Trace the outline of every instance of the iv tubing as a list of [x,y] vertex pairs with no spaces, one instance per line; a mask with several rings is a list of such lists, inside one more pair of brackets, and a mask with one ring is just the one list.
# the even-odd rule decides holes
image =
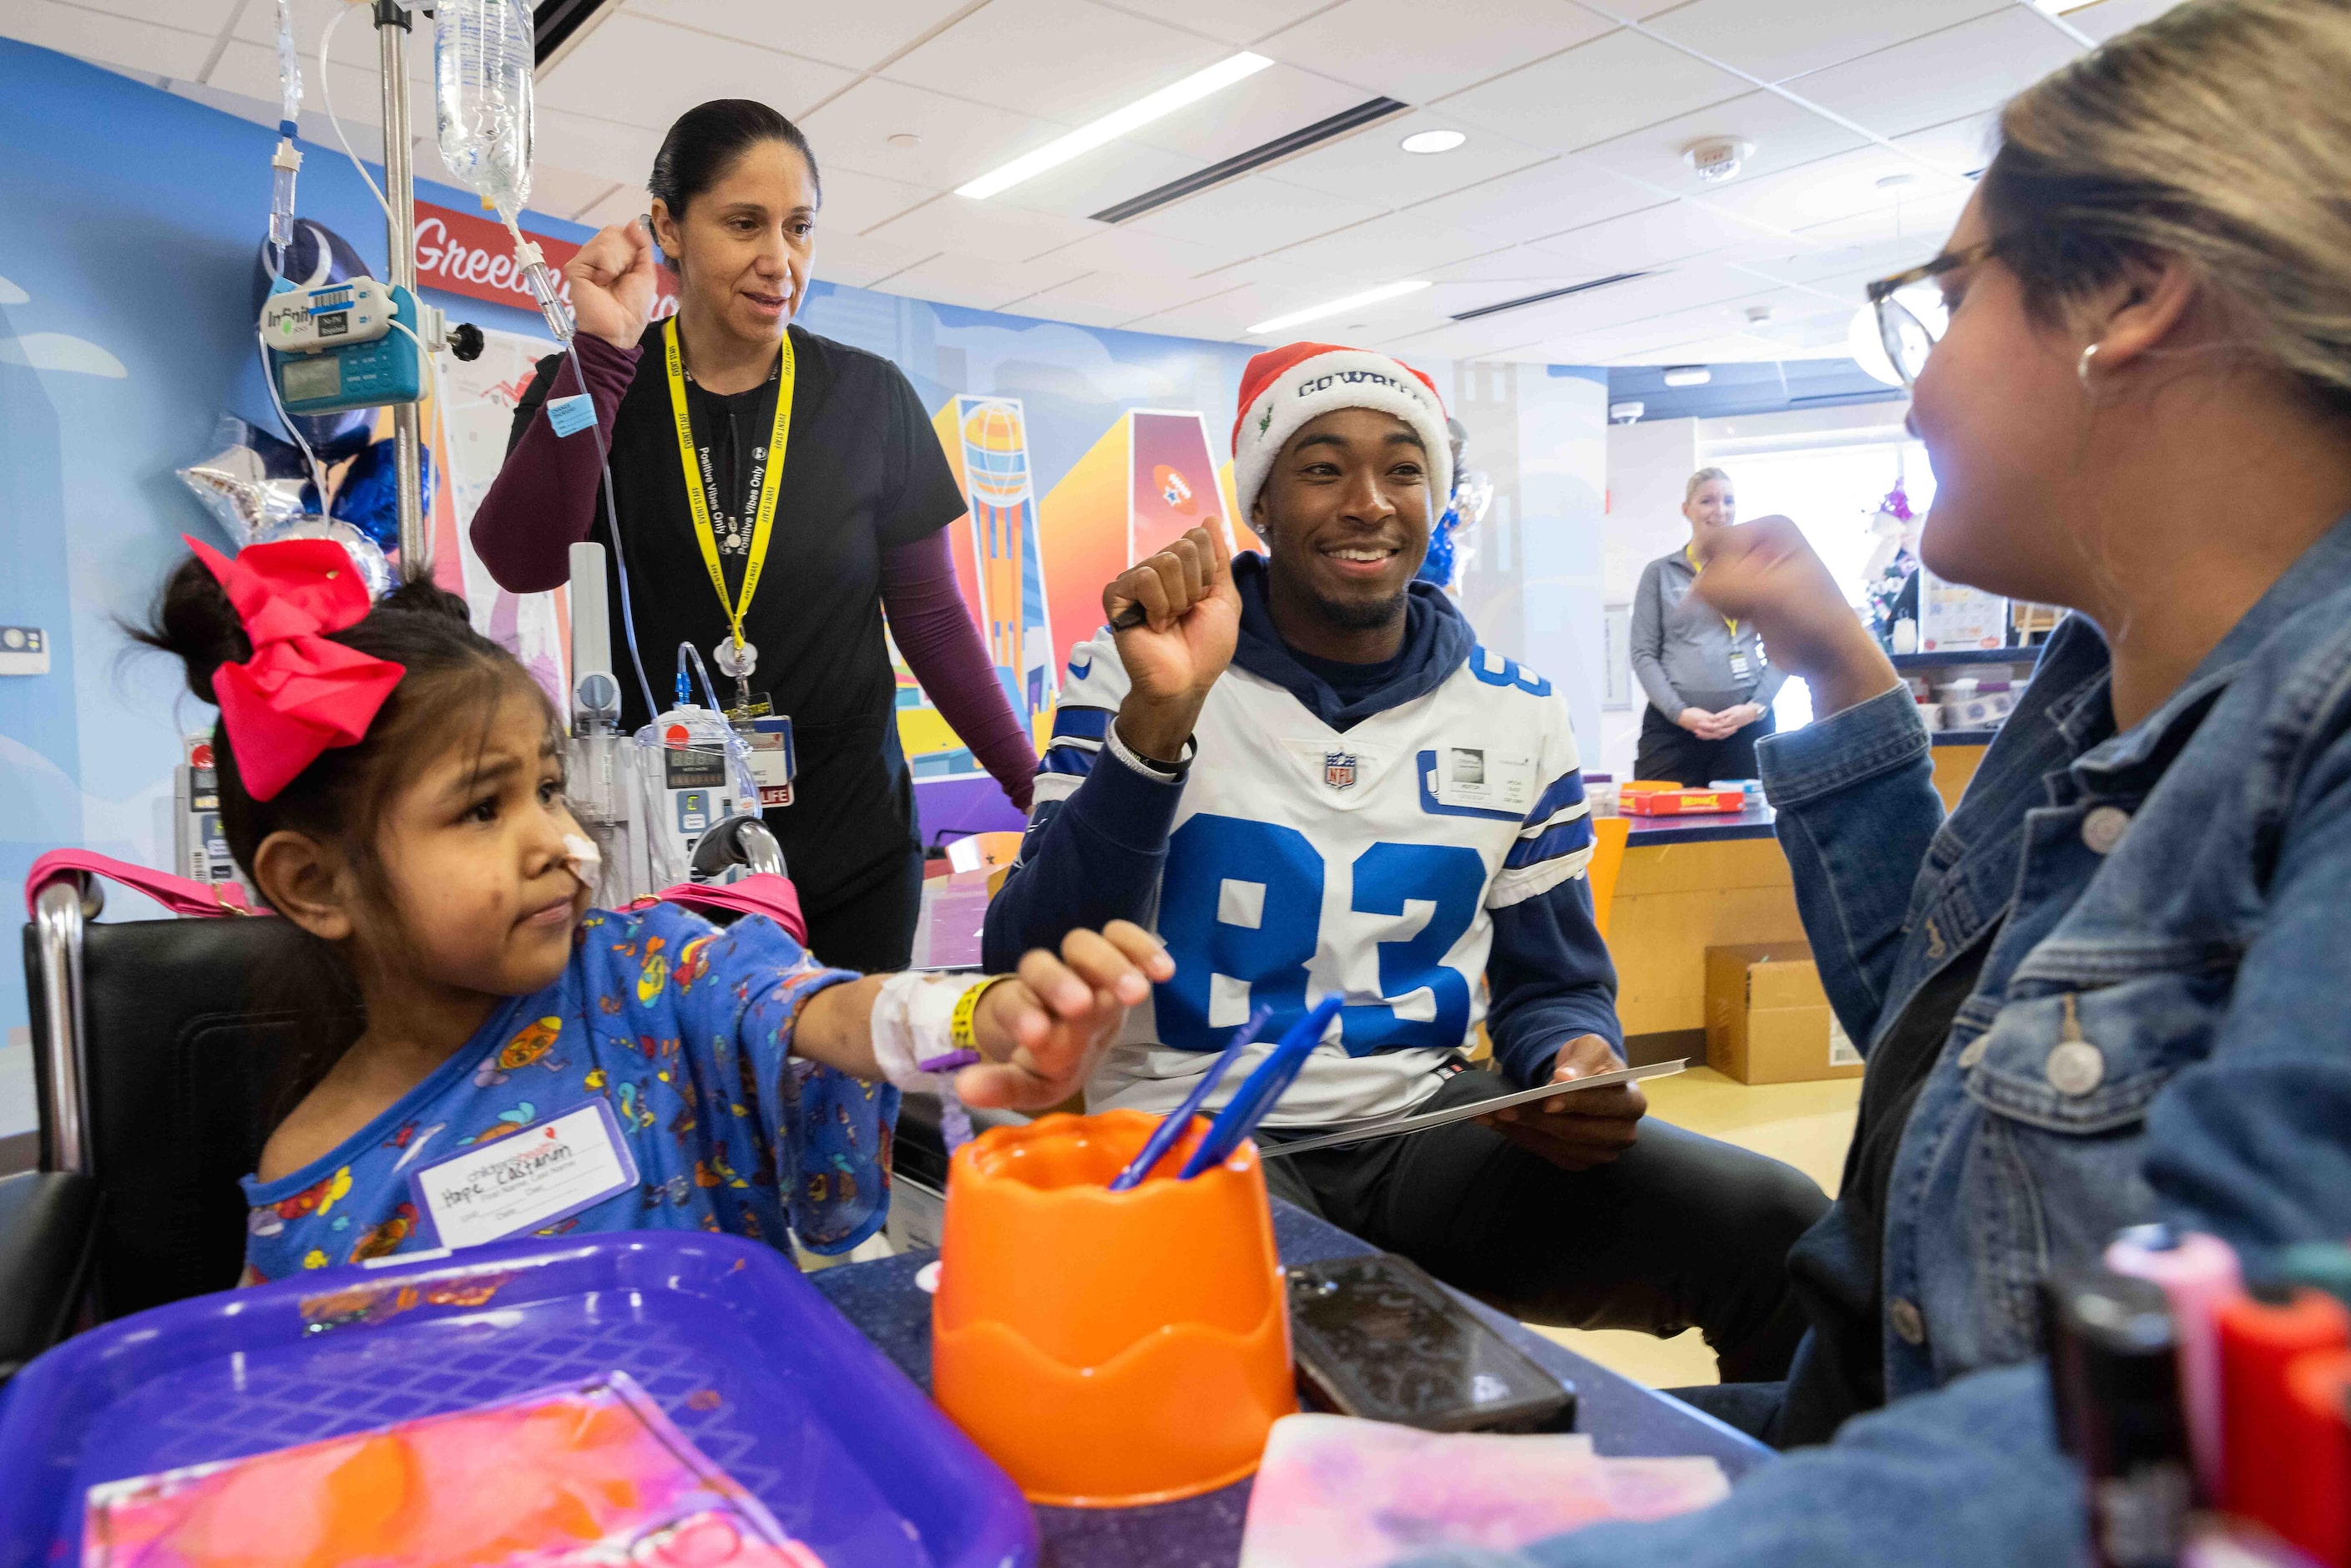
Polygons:
[[337,11],[322,33],[319,54],[322,102],[329,125],[352,164],[389,220],[393,216],[388,198],[358,158],[340,125],[333,108],[329,61],[331,39],[341,20],[351,13],[352,7],[347,5]]

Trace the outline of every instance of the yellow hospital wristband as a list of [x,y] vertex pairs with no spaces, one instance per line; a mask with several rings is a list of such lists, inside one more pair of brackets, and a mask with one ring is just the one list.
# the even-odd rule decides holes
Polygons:
[[977,1009],[985,995],[995,987],[1017,977],[1006,974],[986,977],[967,988],[958,998],[953,1009],[950,1026],[950,1042],[956,1049],[977,1050],[975,1028]]

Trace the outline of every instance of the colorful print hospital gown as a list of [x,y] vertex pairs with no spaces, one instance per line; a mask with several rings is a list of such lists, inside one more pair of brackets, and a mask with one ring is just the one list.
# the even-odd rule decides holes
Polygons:
[[[674,906],[657,904],[632,914],[590,911],[565,973],[546,990],[509,1001],[450,1060],[332,1154],[270,1183],[248,1177],[247,1283],[443,1245],[412,1176],[503,1138],[551,1136],[548,1124],[602,1103],[637,1173],[634,1186],[522,1234],[695,1228],[785,1243],[787,1222],[806,1249],[824,1254],[849,1249],[879,1228],[887,1211],[890,1147],[899,1093],[792,1056],[793,1028],[801,1007],[823,987],[857,977],[820,966],[769,919],[749,916],[723,930]],[[592,1127],[601,1115],[561,1124]]]

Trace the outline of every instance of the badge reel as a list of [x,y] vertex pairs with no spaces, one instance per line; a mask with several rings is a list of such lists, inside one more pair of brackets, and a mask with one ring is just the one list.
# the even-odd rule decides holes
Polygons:
[[756,645],[746,640],[729,638],[719,643],[714,650],[714,662],[720,672],[736,682],[737,706],[736,715],[738,725],[750,716],[752,706],[749,679],[757,668],[758,652]]
[[738,644],[732,638],[721,642],[714,650],[714,661],[722,673],[735,679],[737,685],[737,708],[729,717],[735,728],[744,736],[749,749],[750,768],[762,810],[792,804],[796,759],[789,716],[755,713],[748,679],[757,669],[758,649],[747,640]]

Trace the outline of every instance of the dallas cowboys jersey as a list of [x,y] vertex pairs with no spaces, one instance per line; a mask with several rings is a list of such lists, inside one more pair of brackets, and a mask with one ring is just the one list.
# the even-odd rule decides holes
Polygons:
[[[1431,690],[1335,731],[1284,687],[1236,664],[1212,687],[1196,727],[1196,753],[1175,810],[1153,922],[1178,968],[1129,1019],[1087,1090],[1089,1109],[1172,1110],[1258,1005],[1274,1009],[1261,1045],[1236,1065],[1209,1105],[1219,1105],[1289,1024],[1333,989],[1346,998],[1341,1015],[1268,1124],[1313,1126],[1401,1113],[1436,1092],[1438,1066],[1464,1046],[1485,1012],[1494,912],[1536,897],[1583,873],[1594,839],[1567,710],[1546,680],[1481,647]],[[1128,681],[1108,631],[1075,650],[1040,776],[1023,860],[1034,855],[1041,831],[1095,768],[1127,768],[1105,744]]]

